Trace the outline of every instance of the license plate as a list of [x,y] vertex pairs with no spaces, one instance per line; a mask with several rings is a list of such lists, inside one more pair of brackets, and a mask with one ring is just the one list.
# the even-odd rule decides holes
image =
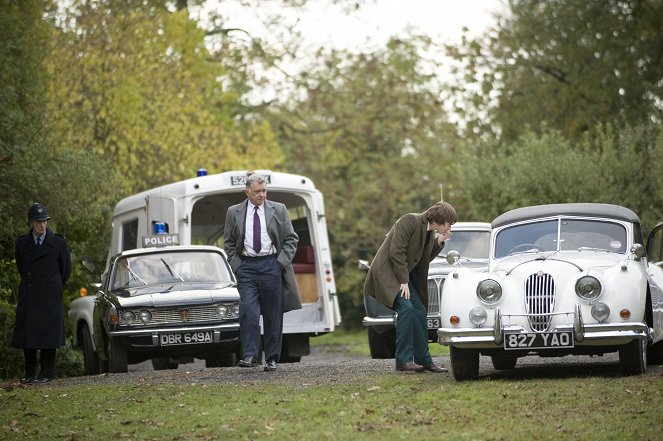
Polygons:
[[160,346],[167,346],[191,344],[212,343],[212,331],[203,331],[205,332],[182,333],[160,334]]
[[504,341],[504,349],[509,350],[566,348],[570,348],[574,347],[574,340],[572,332],[546,332],[542,333],[506,333]]
[[427,320],[427,328],[430,329],[438,329],[441,327],[441,323],[440,318],[434,318],[428,317]]

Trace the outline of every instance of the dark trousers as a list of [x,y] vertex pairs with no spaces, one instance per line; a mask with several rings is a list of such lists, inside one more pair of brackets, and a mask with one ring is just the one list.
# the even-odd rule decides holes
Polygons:
[[243,258],[242,262],[236,272],[240,297],[240,333],[243,350],[243,356],[252,356],[260,359],[260,314],[263,318],[264,337],[263,342],[266,361],[270,360],[279,361],[282,341],[283,318],[282,270],[275,255],[255,258]]
[[418,364],[424,366],[433,364],[428,345],[427,318],[427,312],[417,290],[412,282],[408,283],[410,294],[410,299],[402,298],[399,292],[393,305],[394,309],[397,313],[396,330],[395,360],[397,365],[413,361]]
[[[53,379],[54,373],[56,357],[56,349],[39,349],[40,357],[39,364],[41,369],[38,377]],[[30,349],[26,348],[23,349],[25,361],[25,377],[32,377],[37,375],[37,353],[38,349]]]

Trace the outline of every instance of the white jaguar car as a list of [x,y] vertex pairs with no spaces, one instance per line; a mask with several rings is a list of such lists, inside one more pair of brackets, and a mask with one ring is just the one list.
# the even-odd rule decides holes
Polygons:
[[643,374],[648,363],[663,363],[663,245],[663,224],[657,225],[651,232],[645,249],[639,218],[633,211],[617,205],[585,203],[534,206],[515,209],[501,215],[492,222],[489,267],[484,271],[464,267],[462,256],[451,250],[446,257],[456,268],[446,277],[440,307],[442,323],[438,333],[438,343],[450,346],[451,370],[454,380],[472,380],[479,377],[479,355],[490,356],[495,369],[513,369],[522,356],[559,357],[569,355],[600,355],[618,351],[621,370],[624,375]]

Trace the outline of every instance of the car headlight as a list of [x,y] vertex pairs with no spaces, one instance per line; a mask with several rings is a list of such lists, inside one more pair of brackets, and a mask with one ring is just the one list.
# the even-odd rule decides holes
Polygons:
[[583,276],[576,282],[575,289],[578,296],[583,299],[589,301],[593,300],[599,297],[601,293],[601,284],[598,279],[592,276]]
[[469,315],[469,319],[471,323],[478,327],[482,325],[486,322],[487,317],[487,313],[485,309],[481,307],[475,307],[470,311]]
[[135,314],[131,311],[124,311],[121,316],[121,321],[125,324],[133,324],[136,318]]
[[140,312],[138,316],[140,321],[144,324],[148,324],[152,319],[152,316],[150,312],[146,310],[144,310]]
[[239,303],[234,303],[231,308],[231,315],[234,317],[238,317],[239,315],[239,310],[240,308]]
[[596,319],[597,321],[601,322],[607,319],[610,314],[610,308],[604,302],[598,302],[591,306],[591,313],[592,317]]
[[228,307],[225,305],[220,305],[216,307],[216,312],[217,316],[223,319],[227,318],[229,313]]
[[493,304],[497,302],[501,299],[502,293],[502,289],[500,284],[496,281],[492,279],[487,279],[480,282],[477,287],[477,295],[480,300],[488,304]]

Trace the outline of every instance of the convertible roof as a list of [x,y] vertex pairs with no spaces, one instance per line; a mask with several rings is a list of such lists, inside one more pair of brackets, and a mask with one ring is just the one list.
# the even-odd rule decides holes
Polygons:
[[524,207],[511,210],[495,218],[491,225],[493,229],[508,224],[534,218],[557,216],[578,216],[601,217],[626,221],[640,224],[640,218],[631,210],[621,206],[609,204],[589,203],[568,203],[566,204],[553,204]]

